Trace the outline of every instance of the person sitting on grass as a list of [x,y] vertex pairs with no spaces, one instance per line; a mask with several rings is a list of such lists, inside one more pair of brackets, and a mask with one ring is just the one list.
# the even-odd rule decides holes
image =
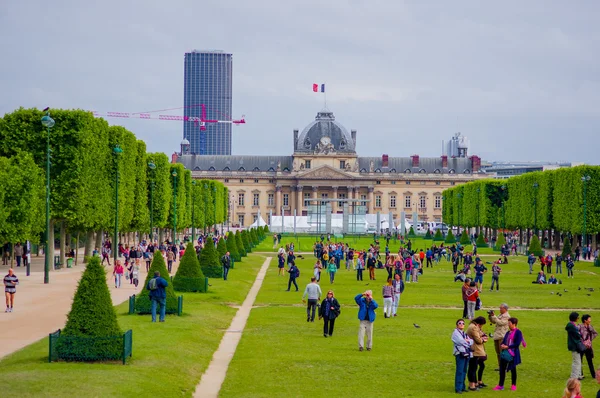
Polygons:
[[546,279],[543,271],[539,271],[538,275],[535,281],[532,282],[532,284],[546,284]]
[[548,280],[547,284],[558,284],[558,281],[553,274],[552,274]]

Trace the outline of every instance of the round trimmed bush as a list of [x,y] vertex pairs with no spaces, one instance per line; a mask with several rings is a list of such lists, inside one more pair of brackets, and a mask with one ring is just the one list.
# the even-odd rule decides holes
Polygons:
[[197,257],[193,243],[188,243],[187,247],[178,267],[176,274],[173,279],[173,286],[174,290],[184,292],[205,292],[205,277],[200,267],[200,264]]

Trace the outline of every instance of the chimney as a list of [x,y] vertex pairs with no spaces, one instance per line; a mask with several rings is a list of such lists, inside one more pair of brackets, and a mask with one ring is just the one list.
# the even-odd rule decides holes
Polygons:
[[480,171],[481,165],[481,158],[475,155],[473,155],[472,157],[471,155],[472,171],[473,173],[477,173]]
[[388,167],[388,159],[389,159],[387,154],[383,154],[382,157],[382,167]]
[[356,147],[356,138],[357,130],[351,130],[351,137],[354,143],[355,149]]
[[419,167],[419,155],[413,155],[411,156],[412,160],[412,167]]
[[293,145],[294,151],[296,150],[298,141],[298,137],[299,131],[298,129],[294,129],[293,132],[293,141],[294,139]]
[[175,151],[172,155],[171,162],[173,164],[177,163],[178,157],[178,155]]
[[443,155],[441,156],[442,164],[442,168],[447,168],[448,166],[448,157],[447,155]]

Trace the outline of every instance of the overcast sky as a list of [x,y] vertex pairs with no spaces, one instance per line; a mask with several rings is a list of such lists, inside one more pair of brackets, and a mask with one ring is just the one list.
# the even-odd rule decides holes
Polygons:
[[[233,128],[233,154],[292,154],[292,129],[303,129],[323,106],[323,95],[312,92],[312,83],[327,83],[328,107],[345,127],[358,130],[358,154],[364,156],[441,155],[441,142],[459,131],[471,140],[471,152],[487,160],[563,160],[599,164],[600,155],[600,1],[440,1],[348,0],[160,1],[0,0],[0,116],[22,107],[76,108],[100,111],[135,112],[183,106],[183,54],[194,49],[219,49],[233,53],[233,117],[246,116],[247,125]],[[169,154],[178,149],[183,130],[180,121],[113,120],[109,123],[120,123],[147,142],[149,151],[163,151]]]

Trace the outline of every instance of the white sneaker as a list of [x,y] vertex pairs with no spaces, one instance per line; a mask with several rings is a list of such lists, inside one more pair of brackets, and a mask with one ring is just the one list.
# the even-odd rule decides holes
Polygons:
[[12,313],[13,312],[13,308],[11,307],[9,311],[10,312]]
[[11,312],[10,311],[8,307],[7,307],[5,311],[5,313]]

